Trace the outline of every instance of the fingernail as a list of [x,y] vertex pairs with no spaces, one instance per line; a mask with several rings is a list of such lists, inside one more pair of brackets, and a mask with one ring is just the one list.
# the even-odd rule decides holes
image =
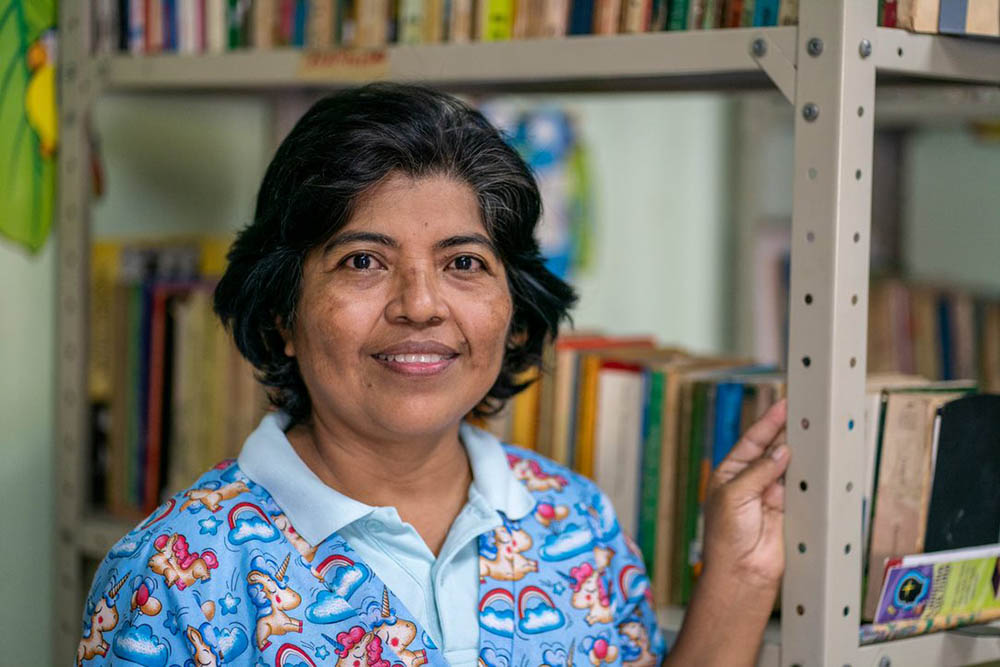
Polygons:
[[786,457],[788,453],[788,449],[787,445],[780,445],[772,450],[770,455],[773,460],[777,462],[782,461]]

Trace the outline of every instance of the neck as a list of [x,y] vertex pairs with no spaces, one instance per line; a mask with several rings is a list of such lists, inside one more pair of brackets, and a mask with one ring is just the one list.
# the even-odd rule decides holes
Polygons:
[[459,437],[459,425],[455,424],[444,432],[420,437],[381,438],[359,433],[314,416],[309,423],[296,426],[286,435],[298,455],[323,482],[346,496],[368,505],[395,507],[402,520],[412,524],[434,554],[438,552],[452,523],[466,501],[472,476],[469,460]]

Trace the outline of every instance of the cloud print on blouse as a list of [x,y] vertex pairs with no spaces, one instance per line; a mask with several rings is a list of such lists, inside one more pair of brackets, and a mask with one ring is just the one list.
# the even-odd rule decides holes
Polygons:
[[314,601],[306,610],[306,618],[314,623],[327,624],[344,620],[357,614],[356,606],[347,601],[370,576],[370,571],[365,565],[353,564],[338,567],[327,590],[319,592]]
[[238,657],[246,651],[249,646],[249,640],[247,631],[241,624],[235,623],[223,629],[217,629],[206,621],[198,629],[201,636],[206,643],[210,647],[221,664],[231,663]]
[[145,667],[162,667],[166,664],[169,653],[169,646],[153,634],[151,626],[144,624],[136,626],[124,626],[116,635],[114,640],[113,651],[116,656]]
[[251,503],[239,503],[231,509],[228,516],[230,528],[227,539],[232,545],[241,545],[249,541],[256,540],[264,542],[271,542],[278,538],[279,532],[259,507]]
[[519,616],[518,627],[524,634],[535,634],[552,631],[561,627],[565,624],[565,617],[555,606],[550,597],[542,590],[534,586],[529,586],[521,591],[518,601]]
[[108,559],[114,559],[133,556],[148,542],[151,537],[152,533],[143,531],[145,532],[134,531],[126,535],[108,552]]
[[514,598],[508,590],[503,588],[496,588],[486,593],[480,601],[479,610],[479,624],[484,628],[498,635],[508,638],[513,637],[515,620],[514,605]]
[[581,554],[591,549],[594,545],[593,535],[591,531],[586,528],[571,523],[566,525],[562,531],[558,533],[547,535],[542,546],[539,550],[540,555],[544,560],[555,561],[565,560]]
[[483,664],[487,667],[508,667],[510,664],[510,656],[504,649],[495,647],[487,642],[483,647],[480,653],[480,658]]

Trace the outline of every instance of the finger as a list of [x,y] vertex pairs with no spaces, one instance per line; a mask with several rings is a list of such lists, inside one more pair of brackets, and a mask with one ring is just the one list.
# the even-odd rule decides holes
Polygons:
[[738,504],[754,498],[761,498],[771,485],[776,484],[787,468],[790,458],[788,445],[781,445],[773,450],[766,456],[761,456],[746,467],[742,472],[729,482],[730,493],[734,500]]
[[767,487],[762,497],[763,505],[768,508],[782,513],[784,509],[785,487],[780,480]]
[[730,452],[726,458],[733,461],[747,463],[758,458],[776,438],[785,426],[787,415],[787,404],[786,399],[782,399],[770,407],[758,421],[751,425]]

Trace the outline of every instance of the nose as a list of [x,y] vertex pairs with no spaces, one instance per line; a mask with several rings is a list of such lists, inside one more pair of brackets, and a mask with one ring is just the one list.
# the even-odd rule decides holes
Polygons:
[[393,293],[386,307],[386,317],[391,323],[424,326],[431,326],[442,323],[448,314],[448,307],[441,293],[436,274],[431,270],[420,267],[411,267],[398,273]]

